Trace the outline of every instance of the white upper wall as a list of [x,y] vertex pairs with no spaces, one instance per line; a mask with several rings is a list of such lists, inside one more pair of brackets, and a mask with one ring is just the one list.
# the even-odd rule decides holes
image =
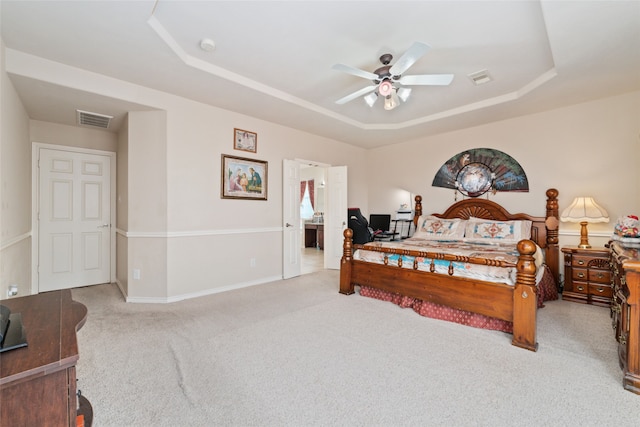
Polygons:
[[[486,147],[503,151],[518,161],[528,176],[529,193],[501,192],[488,196],[512,212],[524,212],[540,216],[545,216],[545,193],[548,188],[559,189],[560,212],[577,196],[592,196],[610,214],[610,224],[589,224],[590,234],[610,235],[618,215],[640,214],[640,179],[637,163],[640,152],[640,91],[622,95],[546,112],[488,124],[481,126],[372,150],[367,153],[369,189],[369,208],[377,213],[393,212],[408,199],[408,192],[423,195],[423,208],[425,213],[441,212],[454,202],[454,191],[431,186],[433,179],[441,166],[451,157],[465,150]],[[577,235],[579,225],[561,223],[559,231]],[[567,244],[578,244],[572,238]]]

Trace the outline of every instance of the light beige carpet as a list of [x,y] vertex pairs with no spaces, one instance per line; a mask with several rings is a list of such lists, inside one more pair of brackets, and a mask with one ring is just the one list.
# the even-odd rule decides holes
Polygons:
[[79,331],[80,359],[77,370],[80,389],[93,405],[95,426],[471,426],[636,426],[640,421],[640,397],[623,389],[608,309],[561,301],[551,302],[539,312],[538,353],[512,347],[510,335],[425,318],[389,303],[354,295],[338,295],[338,271],[322,271],[301,277],[166,305],[126,304],[115,285],[102,285],[73,290],[74,299],[87,305],[89,313],[86,325]]

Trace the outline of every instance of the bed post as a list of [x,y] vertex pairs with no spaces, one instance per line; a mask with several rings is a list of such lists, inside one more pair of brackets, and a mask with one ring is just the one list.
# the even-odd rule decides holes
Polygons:
[[351,280],[352,265],[353,245],[352,241],[353,232],[349,227],[343,231],[344,238],[343,247],[343,255],[341,259],[340,276],[340,288],[339,292],[342,294],[349,295],[354,293],[354,286]]
[[558,199],[557,198],[559,193],[557,189],[552,188],[547,190],[546,217],[545,224],[547,231],[545,262],[551,270],[558,287],[560,287],[560,259],[558,235],[559,217]]
[[420,195],[416,195],[415,198],[415,206],[413,222],[414,224],[414,230],[417,230],[417,225],[419,217],[422,215],[422,205],[421,200],[422,202],[422,198]]
[[536,272],[535,260],[533,256],[536,250],[536,245],[530,240],[521,240],[517,246],[520,255],[517,262],[517,278],[513,296],[513,345],[533,351],[537,351],[538,345],[536,339],[537,303]]

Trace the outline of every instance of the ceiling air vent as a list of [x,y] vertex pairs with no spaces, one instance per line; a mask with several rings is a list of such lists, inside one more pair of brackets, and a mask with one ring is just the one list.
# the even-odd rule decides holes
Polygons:
[[487,83],[493,80],[493,79],[487,70],[482,70],[477,72],[469,74],[468,76],[471,81],[476,85],[479,85]]
[[79,110],[77,110],[77,123],[80,125],[96,127],[107,129],[113,116],[111,116],[90,112]]

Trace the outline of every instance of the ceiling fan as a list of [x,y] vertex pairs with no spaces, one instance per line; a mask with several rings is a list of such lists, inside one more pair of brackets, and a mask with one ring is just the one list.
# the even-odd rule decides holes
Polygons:
[[406,102],[411,92],[411,88],[403,87],[414,85],[450,85],[455,75],[448,74],[402,75],[430,49],[429,45],[419,42],[414,42],[410,47],[394,64],[390,65],[393,58],[391,54],[383,54],[379,59],[383,65],[372,73],[343,64],[334,64],[333,69],[367,79],[372,80],[374,84],[363,88],[336,101],[336,104],[342,105],[365,94],[364,101],[372,108],[379,95],[385,99],[384,109],[391,110],[399,105],[399,99]]

